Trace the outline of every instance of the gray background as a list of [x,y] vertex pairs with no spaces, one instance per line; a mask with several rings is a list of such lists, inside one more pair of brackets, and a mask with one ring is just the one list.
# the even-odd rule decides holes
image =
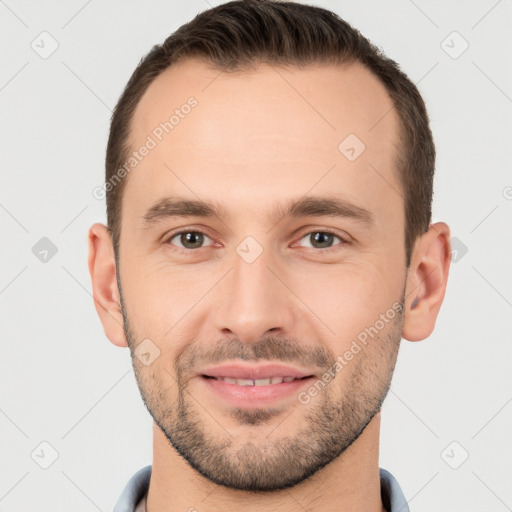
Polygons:
[[[1,318],[0,395],[0,511],[109,511],[132,473],[151,462],[151,419],[144,407],[132,373],[128,349],[116,348],[106,339],[93,305],[87,262],[87,231],[92,222],[105,220],[104,203],[94,198],[91,191],[102,183],[109,118],[124,85],[142,56],[179,26],[216,2],[120,1],[17,2],[0,0],[0,88],[2,167],[0,190],[0,218],[2,229],[0,289]],[[391,391],[383,408],[380,465],[395,474],[413,511],[503,511],[512,509],[512,391],[511,378],[512,248],[510,222],[512,211],[511,135],[512,113],[512,4],[510,0],[448,1],[395,0],[310,2],[336,11],[395,59],[421,90],[429,110],[438,153],[433,221],[443,220],[451,226],[455,249],[446,297],[433,336],[420,343],[403,342]]]

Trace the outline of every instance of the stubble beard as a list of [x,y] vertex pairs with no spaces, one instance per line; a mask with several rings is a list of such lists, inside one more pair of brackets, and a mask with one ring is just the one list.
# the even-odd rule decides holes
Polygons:
[[[380,409],[389,389],[397,357],[402,332],[404,296],[402,296],[401,308],[391,323],[355,355],[348,368],[343,368],[312,401],[307,413],[299,400],[289,414],[284,408],[265,408],[255,409],[231,408],[229,420],[247,428],[247,434],[241,439],[232,437],[218,413],[206,412],[203,404],[199,404],[188,389],[189,369],[197,359],[197,353],[184,351],[175,362],[175,376],[163,383],[162,378],[140,363],[134,356],[136,340],[123,306],[125,333],[130,347],[135,374],[144,403],[154,420],[176,451],[197,471],[208,480],[231,489],[255,492],[268,492],[292,487],[304,481],[344,453],[359,437]],[[335,356],[324,349],[309,350],[307,358],[301,358],[296,345],[288,341],[268,338],[254,345],[244,344],[231,340],[221,345],[215,359],[220,361],[223,357],[250,360],[313,360],[331,368]],[[256,439],[251,429],[269,423],[269,433],[261,442],[261,435]],[[292,426],[301,424],[294,435],[282,436],[287,424]],[[283,415],[274,428],[269,422],[277,415]],[[177,389],[178,395],[176,400],[167,391]]]

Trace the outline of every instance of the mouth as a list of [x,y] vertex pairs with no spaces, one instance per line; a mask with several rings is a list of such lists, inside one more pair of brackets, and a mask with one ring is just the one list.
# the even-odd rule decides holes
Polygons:
[[234,406],[247,408],[268,406],[292,397],[304,386],[316,377],[312,373],[281,364],[271,364],[253,365],[234,363],[217,366],[205,369],[198,375],[210,393],[224,402]]
[[299,380],[309,379],[312,375],[302,377],[280,376],[275,376],[270,378],[262,379],[250,379],[244,378],[240,379],[229,377],[217,377],[206,375],[201,376],[208,379],[212,379],[228,383],[229,384],[235,384],[241,386],[266,386],[276,384],[287,383]]

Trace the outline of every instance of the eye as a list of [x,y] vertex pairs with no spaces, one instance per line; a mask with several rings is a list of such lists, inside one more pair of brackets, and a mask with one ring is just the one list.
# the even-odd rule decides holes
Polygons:
[[[204,247],[204,243],[208,240],[212,243],[212,239],[202,231],[194,230],[184,230],[176,233],[167,238],[166,243],[174,246],[179,250],[186,252]],[[309,244],[304,246],[317,250],[325,252],[337,245],[345,245],[350,243],[345,239],[328,230],[316,230],[308,233],[299,240],[306,240]],[[340,243],[336,244],[335,239],[339,240]]]
[[[187,250],[191,250],[195,249],[202,248],[202,244],[204,243],[205,239],[212,240],[206,234],[200,231],[186,230],[188,231],[182,231],[174,234],[168,238],[166,243],[169,243],[176,246],[181,249]],[[175,238],[179,242],[172,242]]]
[[342,243],[334,245],[343,245],[348,244],[348,241],[330,231],[323,230],[311,231],[299,240],[303,240],[306,239],[311,245],[305,247],[311,247],[311,248],[320,250],[332,248],[334,239],[337,239]]

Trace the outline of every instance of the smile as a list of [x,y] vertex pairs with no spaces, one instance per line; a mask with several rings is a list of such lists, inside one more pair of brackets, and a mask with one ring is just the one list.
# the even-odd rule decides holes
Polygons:
[[212,377],[204,375],[204,377],[213,379],[224,382],[229,384],[233,384],[241,386],[266,386],[276,384],[287,383],[291,382],[295,380],[301,380],[309,377],[295,378],[297,377],[283,377],[279,376],[263,379],[239,379],[228,377]]

